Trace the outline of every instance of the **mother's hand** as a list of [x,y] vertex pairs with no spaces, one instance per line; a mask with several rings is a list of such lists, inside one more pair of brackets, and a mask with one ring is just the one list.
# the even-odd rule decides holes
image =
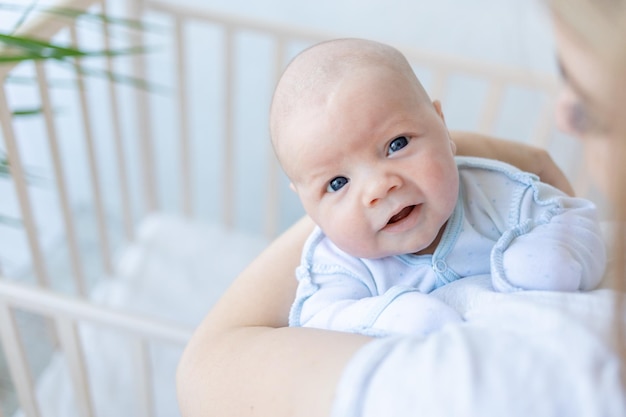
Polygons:
[[540,177],[541,181],[549,184],[563,191],[569,195],[574,196],[575,192],[568,179],[546,150],[517,142],[494,138],[480,134],[453,130],[450,134],[457,147],[457,154],[468,156],[477,156],[494,159],[506,162],[528,172],[534,173]]

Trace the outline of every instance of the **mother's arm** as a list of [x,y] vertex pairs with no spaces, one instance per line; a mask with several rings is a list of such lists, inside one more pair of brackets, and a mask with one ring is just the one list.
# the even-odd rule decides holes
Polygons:
[[303,218],[277,239],[242,273],[201,324],[188,344],[179,366],[177,378],[179,404],[183,416],[234,416],[325,416],[329,414],[334,389],[344,366],[356,350],[369,340],[363,336],[305,328],[286,328],[289,309],[294,297],[296,286],[294,275],[304,241],[314,226],[308,218]]
[[[365,336],[305,328],[286,328],[288,313],[295,294],[296,284],[294,274],[304,242],[314,225],[308,218],[303,218],[277,239],[242,273],[200,325],[187,346],[178,368],[177,383],[180,408],[184,417],[270,416],[275,417],[328,416],[336,385],[347,362],[358,349],[370,340]],[[503,160],[540,175],[543,180],[572,193],[568,182],[546,152],[532,147],[463,132],[452,133],[459,154],[488,157]]]
[[450,132],[457,147],[457,155],[477,156],[501,160],[517,167],[524,171],[530,172],[539,176],[543,182],[550,184],[572,196],[574,195],[574,191],[568,180],[546,150],[517,142],[494,138],[479,134],[467,132]]

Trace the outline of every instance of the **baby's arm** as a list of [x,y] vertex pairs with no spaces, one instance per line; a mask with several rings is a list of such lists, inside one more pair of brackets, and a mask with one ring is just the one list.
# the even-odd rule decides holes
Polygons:
[[524,289],[565,291],[588,290],[595,288],[602,279],[606,262],[606,252],[597,217],[596,207],[590,201],[566,196],[546,184],[536,183],[536,188],[529,188],[522,199],[520,223],[506,232],[495,245],[491,258],[491,265],[494,288],[501,291],[512,291]]
[[410,287],[394,286],[381,295],[373,295],[367,285],[352,274],[311,274],[300,269],[301,276],[296,298],[290,316],[290,325],[294,326],[309,327],[363,334],[373,336],[384,336],[394,334],[402,334],[425,335],[442,327],[445,323],[461,321],[459,313],[439,300]]

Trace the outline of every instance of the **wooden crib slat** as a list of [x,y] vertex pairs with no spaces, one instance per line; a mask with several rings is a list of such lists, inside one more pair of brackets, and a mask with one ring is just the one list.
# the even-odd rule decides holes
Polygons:
[[[121,196],[121,205],[125,236],[129,241],[134,239],[134,230],[132,210],[128,181],[128,172],[126,168],[126,157],[123,144],[121,126],[120,113],[116,83],[112,82],[107,82],[108,88],[113,131],[118,177],[118,184]],[[111,48],[109,24],[105,21],[102,25],[104,44],[104,50],[110,50]],[[106,69],[109,73],[113,73],[113,58],[107,55],[106,60]],[[103,1],[101,4],[103,15],[108,15],[107,6],[107,2]]]
[[7,361],[9,370],[21,408],[26,417],[40,417],[40,413],[38,404],[35,393],[35,388],[32,380],[32,376],[26,355],[18,329],[15,320],[14,313],[9,307],[5,299],[3,297],[0,301],[0,338]]
[[540,109],[538,119],[529,142],[532,144],[543,148],[547,148],[554,128],[554,108],[555,104],[553,99],[547,97]]
[[[98,166],[98,160],[96,156],[95,143],[93,135],[92,120],[89,108],[85,82],[80,70],[76,70],[76,80],[78,87],[78,92],[83,131],[86,144],[91,186],[96,215],[96,220],[100,244],[99,247],[105,271],[110,274],[113,270],[111,253],[110,249],[109,234],[106,224],[102,193],[100,186],[100,176]],[[70,28],[70,34],[71,40],[74,45],[78,44],[76,28],[73,24]],[[76,59],[75,64],[81,66],[81,59]]]
[[[142,186],[144,205],[144,214],[152,213],[159,209],[157,189],[155,178],[155,165],[151,116],[149,107],[150,105],[149,93],[143,89],[139,89],[135,92],[137,116],[137,126],[139,134],[140,158],[140,162],[142,173]],[[147,80],[147,73],[145,59],[139,54],[133,54],[132,58],[133,76],[138,79]],[[131,18],[141,18],[143,10],[144,1],[140,0],[132,0],[127,2],[128,11]],[[137,30],[132,32],[130,41],[134,45],[145,45],[144,38],[142,31]]]
[[[265,201],[264,233],[269,239],[277,234],[279,226],[280,208],[279,176],[281,169],[273,150],[269,145],[268,158],[267,187]],[[286,58],[286,39],[281,36],[276,36],[275,40],[274,67],[274,84],[277,83],[284,69]]]
[[483,107],[483,111],[480,118],[478,127],[479,131],[488,134],[493,133],[502,102],[504,90],[504,85],[499,81],[495,80],[490,83],[485,101]]
[[189,115],[186,78],[186,52],[184,34],[184,23],[183,19],[177,16],[174,20],[174,27],[176,55],[177,75],[178,104],[179,108],[179,124],[180,164],[179,168],[181,184],[182,202],[183,214],[190,218],[193,215],[192,182],[192,165],[190,157],[191,153],[189,137]]
[[75,322],[67,318],[57,318],[56,322],[59,339],[70,374],[73,384],[75,394],[74,396],[80,416],[85,417],[93,417],[94,414],[86,368],[83,352]]
[[234,191],[235,177],[236,172],[234,160],[234,125],[235,121],[234,112],[234,95],[235,91],[233,74],[235,66],[233,50],[235,46],[234,36],[235,31],[233,27],[227,26],[224,32],[224,60],[225,64],[223,74],[225,82],[224,103],[223,107],[225,111],[224,124],[224,151],[222,181],[222,216],[223,222],[226,227],[233,227],[234,223],[234,215],[235,195]]
[[152,368],[150,362],[149,346],[145,339],[137,338],[133,338],[133,351],[134,363],[136,367],[135,375],[138,377],[137,384],[137,388],[140,405],[140,417],[151,417],[155,416],[155,411],[152,381]]
[[445,98],[447,83],[449,76],[448,72],[442,69],[436,69],[434,72],[434,80],[430,89],[429,94],[431,100],[439,100],[443,101]]
[[46,73],[43,63],[37,62],[35,66],[44,119],[50,151],[54,169],[57,188],[65,229],[65,235],[68,243],[71,266],[75,285],[78,294],[86,296],[85,279],[82,266],[80,259],[80,252],[77,244],[74,220],[68,196],[65,176],[61,159],[58,143],[57,133],[54,120],[52,113],[52,107]]
[[48,273],[42,253],[38,237],[37,229],[32,209],[25,172],[23,168],[14,130],[13,128],[11,111],[6,96],[5,87],[0,88],[0,124],[5,142],[7,154],[9,162],[9,169],[14,182],[23,224],[25,228],[34,270],[38,284],[43,287],[50,287],[50,282]]

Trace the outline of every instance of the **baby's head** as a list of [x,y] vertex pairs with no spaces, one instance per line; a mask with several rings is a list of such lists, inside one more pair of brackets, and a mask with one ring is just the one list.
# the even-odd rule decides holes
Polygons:
[[270,127],[272,142],[278,158],[308,214],[337,246],[354,256],[370,258],[432,250],[456,203],[458,192],[458,175],[454,159],[455,146],[449,137],[439,103],[432,103],[403,55],[392,47],[372,41],[357,39],[340,39],[319,44],[302,52],[288,66],[276,87],[270,113]]

